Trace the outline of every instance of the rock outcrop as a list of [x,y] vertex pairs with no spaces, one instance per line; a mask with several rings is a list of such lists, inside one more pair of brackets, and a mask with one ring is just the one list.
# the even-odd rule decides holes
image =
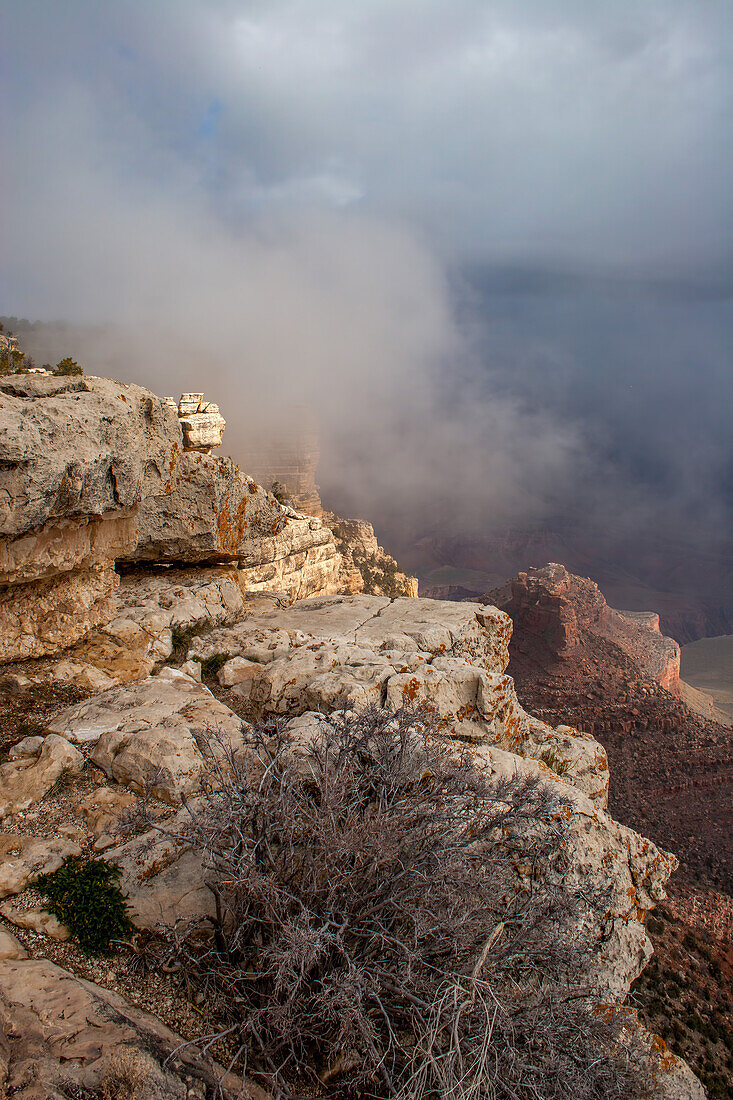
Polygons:
[[674,640],[661,635],[659,615],[654,612],[622,612],[609,607],[597,585],[589,579],[573,575],[562,565],[552,563],[517,574],[503,589],[494,590],[486,596],[511,616],[522,645],[535,647],[556,660],[572,654],[589,634],[604,638],[624,652],[638,668],[668,691],[676,692],[679,686],[680,648]]
[[204,400],[204,393],[184,393],[178,402],[177,411],[183,435],[184,449],[209,454],[212,449],[221,445],[223,432],[226,426],[218,405]]
[[137,516],[148,458],[165,450],[166,439],[180,431],[175,413],[147,391],[101,379],[16,376],[0,379],[0,581],[2,616],[0,623],[0,660],[39,656],[70,644],[110,616],[115,583],[113,560],[133,550],[137,537]]
[[323,512],[323,521],[333,533],[342,556],[339,591],[345,593],[417,597],[418,593],[418,583],[417,578],[403,572],[396,561],[378,542],[372,525],[365,521],[354,519],[345,519],[330,512]]
[[[65,653],[12,671],[7,688],[26,695],[73,682],[82,701],[51,712],[14,743],[0,769],[0,914],[18,929],[21,947],[7,935],[0,947],[0,1086],[27,1099],[104,1090],[120,1049],[140,1068],[141,1099],[200,1097],[216,1078],[216,1068],[193,1053],[183,1066],[165,1060],[180,1039],[119,997],[38,957],[52,938],[59,953],[72,932],[48,912],[33,889],[33,875],[55,868],[66,856],[100,851],[119,865],[133,920],[144,931],[213,915],[206,853],[165,834],[196,803],[202,779],[230,753],[245,753],[245,720],[278,719],[296,749],[316,737],[331,714],[350,708],[423,704],[442,732],[498,779],[518,774],[558,792],[565,822],[556,855],[542,870],[558,888],[584,891],[583,932],[594,946],[594,959],[584,977],[604,1001],[621,1002],[651,954],[644,924],[677,860],[607,814],[609,764],[602,745],[561,715],[551,725],[523,709],[507,671],[512,624],[508,614],[485,601],[456,603],[416,599],[413,582],[381,548],[369,524],[305,514],[278,500],[229,460],[210,453],[220,443],[224,418],[198,394],[185,394],[179,406],[139,388],[92,378],[13,378],[0,381],[4,400],[0,418],[0,661]],[[558,566],[545,577],[523,577],[510,595],[553,660],[563,663],[589,631],[643,662],[649,675],[674,687],[674,654],[652,625],[610,610],[594,586],[578,588]],[[153,828],[139,834],[141,801],[154,803]],[[533,823],[524,821],[521,835],[531,847]]]
[[178,670],[166,669],[159,675],[132,685],[114,688],[67,710],[49,724],[50,733],[80,744],[93,744],[91,760],[111,778],[141,793],[146,790],[164,801],[177,802],[196,789],[204,764],[203,756],[212,737],[236,745],[241,738],[241,722],[226,706],[214,699],[209,690]]
[[[206,1060],[154,1016],[129,1004],[119,995],[74,975],[47,960],[17,958],[0,960],[0,1087],[4,1094],[27,1100],[62,1100],[71,1096],[134,1096],[138,1100],[201,1100],[212,1094],[224,1072]],[[248,1097],[252,1100],[266,1100],[266,1093],[231,1076],[222,1082],[224,1098]]]
[[244,584],[255,588],[276,587],[291,597],[338,591],[342,560],[330,530],[319,521],[283,506],[230,461],[208,453],[220,442],[224,423],[217,407],[204,403],[201,395],[185,395],[179,406],[138,386],[126,386],[106,379],[23,375],[0,379],[0,594],[0,661],[37,657],[63,649],[114,617],[115,562],[242,563]]
[[[330,712],[352,706],[424,702],[451,736],[472,743],[477,760],[501,776],[519,770],[556,786],[570,802],[573,823],[565,879],[584,883],[589,895],[599,899],[592,920],[600,951],[596,979],[606,995],[619,998],[644,965],[649,951],[641,916],[659,900],[675,860],[610,819],[604,810],[609,776],[604,752],[593,739],[568,727],[552,728],[526,714],[518,704],[511,679],[505,675],[511,627],[508,617],[490,606],[362,596],[303,600],[288,608],[265,608],[258,597],[246,602],[236,622],[193,637],[187,655],[191,662],[221,661],[220,680],[266,715],[281,715],[293,725],[294,736],[310,736],[309,730]],[[53,733],[91,748],[91,758],[111,778],[138,792],[151,783],[157,796],[171,803],[193,794],[207,754],[221,740],[236,747],[242,722],[193,677],[173,669],[136,684],[123,685],[63,711],[49,726]],[[188,915],[204,915],[212,900],[201,888],[201,866],[196,855],[160,850],[161,839],[151,836],[110,851],[125,869],[124,883],[140,920],[155,925],[166,920],[184,898]],[[156,867],[166,872],[158,881]]]

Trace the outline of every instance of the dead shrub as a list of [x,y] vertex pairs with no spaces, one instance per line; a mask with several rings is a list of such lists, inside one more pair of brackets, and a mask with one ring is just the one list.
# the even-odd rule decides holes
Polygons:
[[138,1100],[142,1087],[150,1081],[151,1071],[148,1057],[136,1048],[123,1046],[112,1055],[107,1071],[101,1085],[101,1100]]
[[234,1052],[231,1064],[255,1077],[277,1097],[308,1095],[444,1100],[608,1100],[649,1095],[636,1057],[621,1040],[622,1023],[615,1014],[596,1011],[591,991],[582,986],[589,952],[580,931],[588,898],[560,885],[566,858],[567,809],[551,785],[527,776],[498,779],[476,764],[470,750],[437,736],[424,712],[372,709],[330,717],[310,745],[294,745],[276,725],[250,730],[245,751],[214,753],[202,796],[189,805],[189,822],[178,838],[205,851],[209,869],[207,883],[216,900],[216,918],[171,931],[171,940],[187,979],[216,1011],[219,1022],[204,1046],[225,1038]]

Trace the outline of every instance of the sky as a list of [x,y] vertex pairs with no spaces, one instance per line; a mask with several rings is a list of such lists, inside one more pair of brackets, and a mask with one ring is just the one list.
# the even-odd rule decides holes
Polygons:
[[111,371],[163,393],[203,387],[228,420],[225,450],[245,450],[249,432],[294,403],[314,406],[322,423],[321,487],[339,507],[374,518],[402,540],[437,522],[479,531],[507,523],[540,523],[559,508],[614,514],[629,524],[695,522],[702,528],[728,524],[733,497],[731,338],[733,334],[733,7],[725,0],[120,0],[2,0],[2,177],[0,313],[80,326],[70,349],[90,373]]

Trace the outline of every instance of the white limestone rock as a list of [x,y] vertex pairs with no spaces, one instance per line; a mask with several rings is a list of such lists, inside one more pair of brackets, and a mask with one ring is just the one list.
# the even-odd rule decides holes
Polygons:
[[148,390],[100,378],[54,378],[24,376],[0,379],[0,452],[3,462],[0,472],[0,584],[18,584],[107,563],[134,547],[136,535],[135,511],[142,498],[146,465],[170,450],[172,443],[183,444],[176,414]]
[[25,756],[0,766],[0,820],[27,809],[46,795],[58,779],[64,774],[71,776],[80,774],[85,765],[84,756],[64,739],[51,733],[43,739],[43,743],[37,756]]
[[220,446],[226,423],[216,403],[204,401],[204,393],[183,393],[180,398],[177,409],[183,435],[185,449],[209,453],[212,448]]
[[89,632],[113,617],[115,610],[114,598],[119,580],[110,561],[87,569],[78,569],[32,583],[3,587],[0,575],[0,663],[54,654],[78,641]]
[[[117,864],[122,870],[120,886],[127,899],[131,918],[137,927],[151,929],[169,927],[179,921],[184,921],[215,915],[214,895],[205,887],[205,868],[202,854],[180,844],[154,829],[106,851],[105,858]],[[175,820],[169,824],[175,829]]]
[[[20,1100],[62,1100],[70,1095],[103,1095],[112,1080],[109,1067],[120,1064],[134,1069],[136,1100],[179,1100],[213,1094],[224,1072],[150,1014],[128,1003],[121,995],[87,981],[45,959],[7,959],[0,962],[0,1009],[6,1037],[2,1052],[2,1089]],[[254,1100],[267,1100],[266,1094],[251,1082],[245,1084],[231,1074],[222,1080],[223,1100],[246,1096]]]
[[66,857],[81,855],[81,846],[63,835],[48,838],[23,836],[10,833],[0,833],[0,899],[22,892],[34,878],[41,874],[55,872],[61,865]]
[[8,921],[18,927],[48,936],[49,938],[63,943],[71,938],[71,933],[68,927],[58,920],[56,916],[46,910],[39,907],[32,907],[28,908],[9,902],[3,902],[0,906],[0,914]]
[[238,743],[241,739],[242,723],[231,710],[215,699],[207,688],[178,670],[167,669],[164,673],[141,682],[118,687],[63,711],[49,724],[52,731],[72,741],[95,744],[90,759],[110,777],[136,791],[142,791],[150,784],[153,795],[174,804],[196,789],[204,764],[203,752],[208,751],[210,741],[220,738],[227,743]]

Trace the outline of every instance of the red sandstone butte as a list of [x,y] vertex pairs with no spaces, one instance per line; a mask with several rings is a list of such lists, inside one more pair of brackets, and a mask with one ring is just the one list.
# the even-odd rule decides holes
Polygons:
[[651,612],[621,612],[610,607],[594,581],[573,575],[561,564],[551,563],[543,567],[521,572],[501,589],[496,590],[485,597],[510,615],[515,623],[515,636],[524,651],[534,650],[540,660],[561,660],[575,656],[590,634],[614,644],[627,655],[640,671],[669,692],[676,694],[679,690],[680,648],[676,641],[661,634],[658,614]]

